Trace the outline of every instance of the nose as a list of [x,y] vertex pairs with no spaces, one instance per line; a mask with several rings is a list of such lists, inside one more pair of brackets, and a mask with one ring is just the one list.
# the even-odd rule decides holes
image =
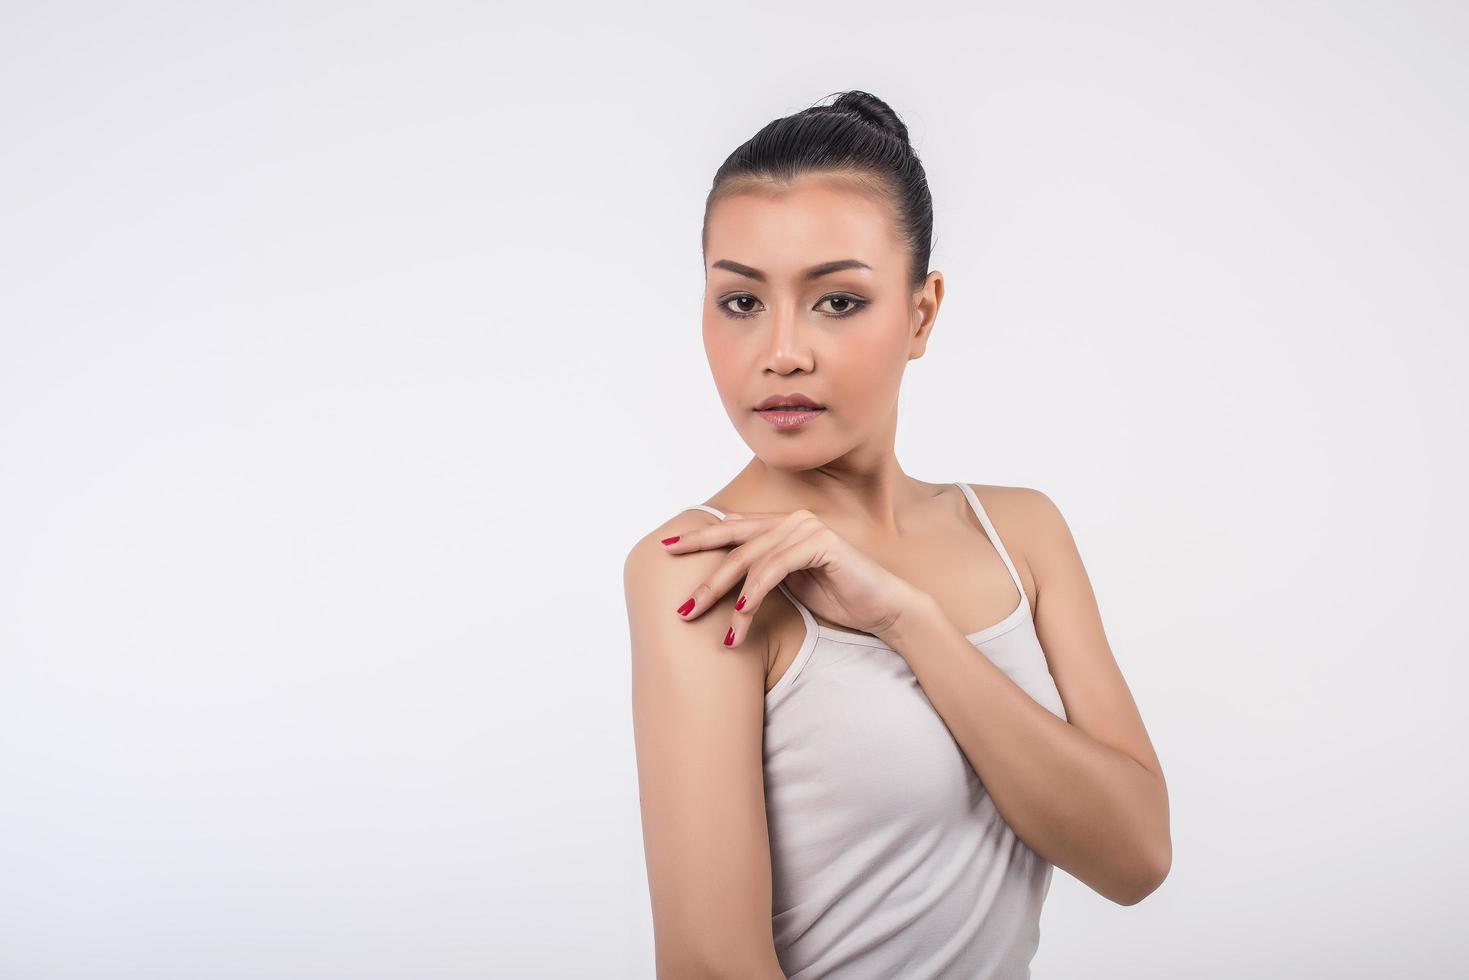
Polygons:
[[791,305],[782,303],[766,321],[768,328],[767,346],[765,358],[767,368],[778,374],[784,375],[796,370],[810,371],[812,367],[812,353],[805,339],[800,319]]

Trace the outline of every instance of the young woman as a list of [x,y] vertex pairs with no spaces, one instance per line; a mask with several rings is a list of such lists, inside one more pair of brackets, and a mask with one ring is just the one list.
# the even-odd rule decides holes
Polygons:
[[1131,906],[1159,886],[1172,863],[1167,794],[1160,764],[1107,642],[1091,586],[1066,523],[1048,496],[1032,488],[920,481],[903,472],[893,451],[898,393],[906,362],[923,355],[945,293],[942,273],[928,270],[933,213],[924,171],[896,114],[873,94],[853,92],[766,125],[719,168],[705,208],[703,337],[712,374],[730,420],[755,455],[709,502],[681,511],[632,547],[625,565],[637,764],[659,977],[1015,978],[1028,976],[1054,864],[1115,902]]

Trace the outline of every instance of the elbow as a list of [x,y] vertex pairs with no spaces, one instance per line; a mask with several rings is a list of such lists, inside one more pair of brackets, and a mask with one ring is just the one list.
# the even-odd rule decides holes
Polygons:
[[786,980],[773,947],[765,950],[734,953],[709,951],[703,955],[692,951],[676,956],[658,955],[656,965],[656,980]]
[[1157,890],[1166,879],[1171,869],[1171,843],[1165,843],[1162,857],[1148,864],[1148,873],[1140,876],[1121,894],[1114,897],[1114,901],[1123,906],[1134,906]]
[[1156,814],[1156,821],[1147,833],[1138,842],[1132,864],[1137,873],[1130,876],[1130,880],[1119,896],[1113,897],[1120,905],[1135,906],[1159,888],[1170,873],[1172,861],[1172,843],[1168,815],[1166,790],[1159,779],[1161,802]]

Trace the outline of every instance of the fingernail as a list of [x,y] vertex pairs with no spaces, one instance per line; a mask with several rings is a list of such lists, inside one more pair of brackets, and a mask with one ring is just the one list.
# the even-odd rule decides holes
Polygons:
[[738,610],[742,610],[746,602],[746,596],[741,596],[737,602],[735,608]]
[[681,537],[677,535],[664,539],[662,539],[661,544],[668,545],[677,542]]
[[724,645],[732,645],[733,641],[733,630],[731,626],[724,641]]
[[695,599],[691,597],[677,610],[680,615],[687,615],[690,610],[695,606]]

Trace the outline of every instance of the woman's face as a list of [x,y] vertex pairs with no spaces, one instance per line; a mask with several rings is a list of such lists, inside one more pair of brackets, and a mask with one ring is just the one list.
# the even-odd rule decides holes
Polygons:
[[[898,239],[892,206],[872,193],[828,176],[808,176],[787,187],[741,192],[716,201],[707,222],[706,279],[703,332],[707,355],[724,407],[744,441],[767,464],[788,469],[808,469],[825,464],[873,438],[892,437],[899,386],[908,360],[921,356],[942,296],[942,274],[933,271],[917,293],[908,284],[910,254]],[[800,394],[824,408],[793,427],[790,413],[760,412],[755,407],[770,396]]]

